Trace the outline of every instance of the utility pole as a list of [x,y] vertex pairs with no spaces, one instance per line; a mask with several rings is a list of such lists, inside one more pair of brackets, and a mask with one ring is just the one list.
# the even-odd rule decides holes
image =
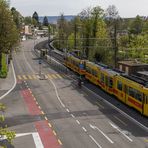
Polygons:
[[117,20],[114,20],[114,66],[116,69],[117,65],[117,54],[118,50],[117,41]]
[[76,49],[77,44],[77,40],[76,42],[77,38],[76,35],[77,37],[77,27],[75,22],[74,29],[74,49]]

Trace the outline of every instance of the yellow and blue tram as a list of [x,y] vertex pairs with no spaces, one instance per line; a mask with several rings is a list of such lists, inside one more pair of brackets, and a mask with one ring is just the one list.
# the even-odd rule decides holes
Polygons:
[[85,78],[94,84],[99,86],[105,91],[108,93],[113,95],[121,101],[131,107],[137,110],[142,114],[146,116],[148,116],[148,82],[145,81],[138,78],[134,78],[121,73],[111,69],[101,64],[96,64],[87,60],[82,60],[70,54],[65,58],[65,66],[66,66],[79,74],[85,76]]

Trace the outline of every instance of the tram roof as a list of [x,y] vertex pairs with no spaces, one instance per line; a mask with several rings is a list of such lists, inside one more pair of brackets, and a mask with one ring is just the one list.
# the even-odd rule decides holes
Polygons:
[[147,80],[137,76],[133,75],[130,76],[125,74],[123,75],[122,76],[133,81],[142,85],[147,88],[148,88],[148,81]]

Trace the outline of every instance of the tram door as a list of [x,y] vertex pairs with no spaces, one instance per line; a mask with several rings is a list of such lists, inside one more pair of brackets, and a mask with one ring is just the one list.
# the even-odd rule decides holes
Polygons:
[[143,114],[147,116],[148,116],[148,95],[144,95],[143,108]]

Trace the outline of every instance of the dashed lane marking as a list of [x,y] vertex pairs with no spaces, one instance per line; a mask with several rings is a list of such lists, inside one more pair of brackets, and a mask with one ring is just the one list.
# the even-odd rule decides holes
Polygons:
[[72,118],[74,118],[76,117],[72,114],[71,113]]
[[81,128],[86,132],[87,132],[86,128],[84,127]]
[[65,110],[68,112],[70,112],[70,110],[68,109]]
[[75,121],[79,124],[81,123],[77,120]]
[[41,112],[44,116],[45,113],[42,111]]
[[62,145],[62,144],[61,140],[58,139],[59,144]]
[[48,120],[46,116],[45,118],[46,122]]
[[51,129],[52,126],[49,122],[48,124]]
[[57,135],[55,131],[53,129],[53,134],[56,136]]

